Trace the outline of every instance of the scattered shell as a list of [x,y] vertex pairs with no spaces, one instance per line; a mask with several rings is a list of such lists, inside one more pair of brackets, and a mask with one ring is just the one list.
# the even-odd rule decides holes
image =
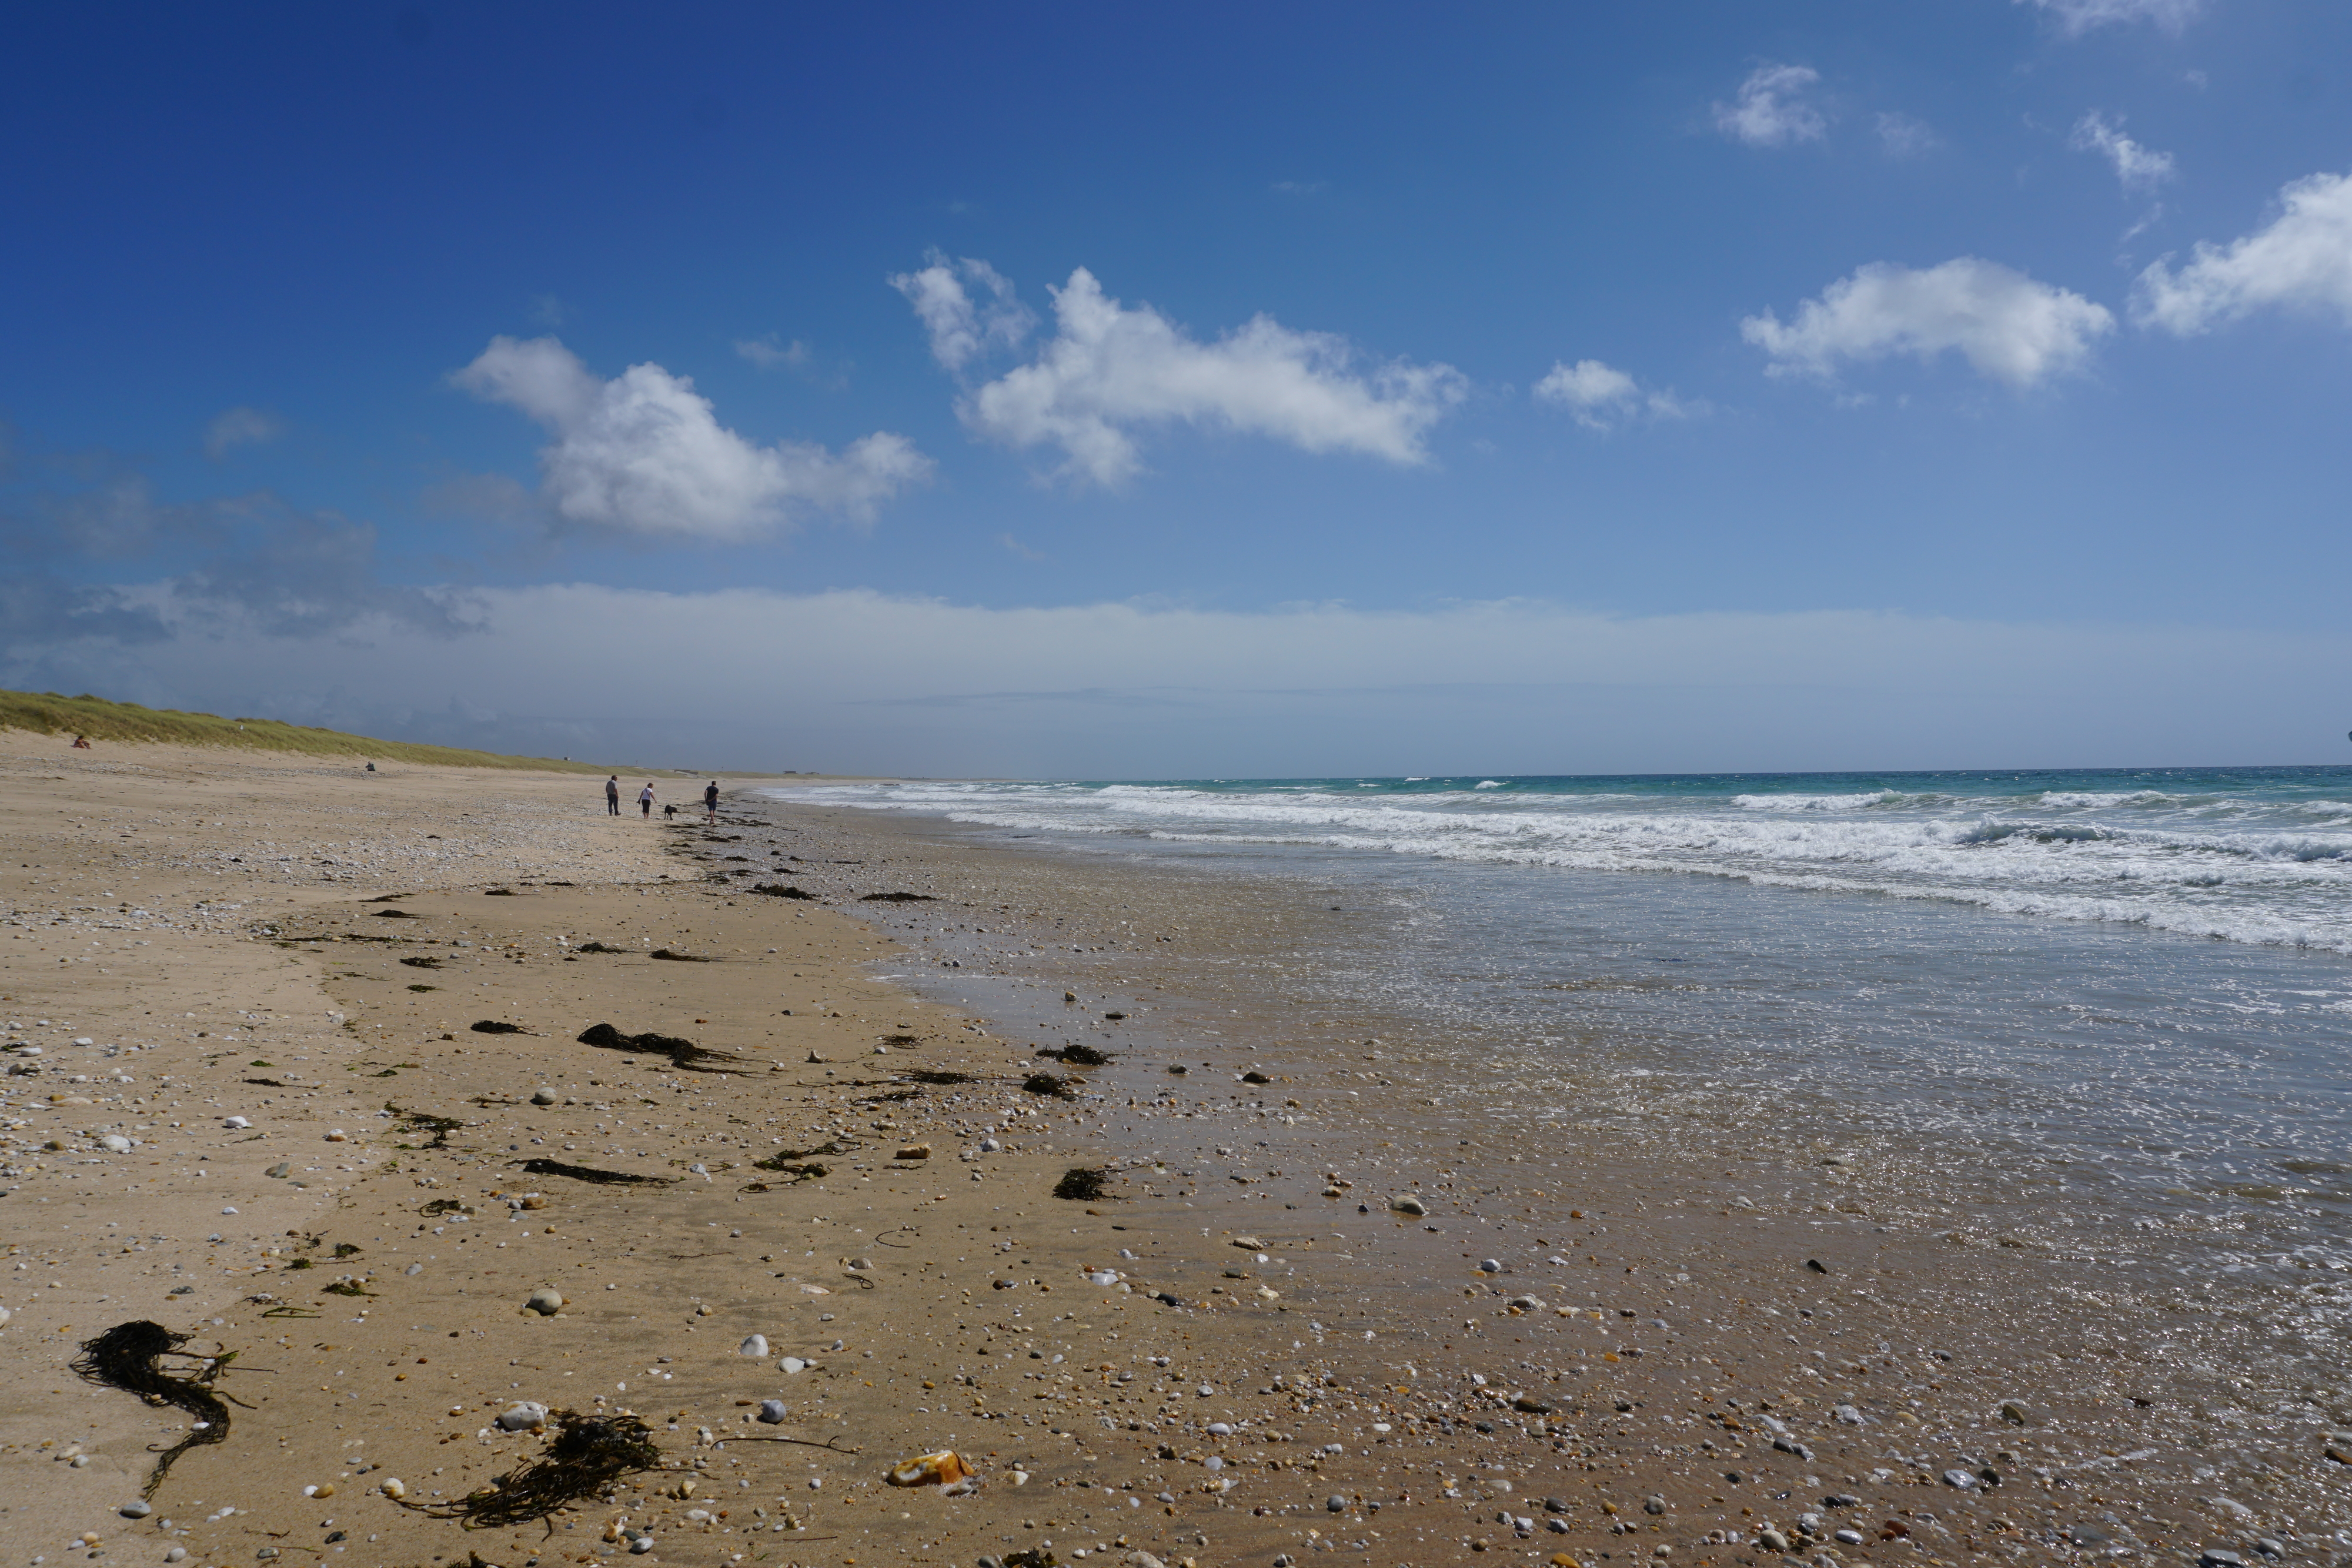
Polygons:
[[378,1490],[386,1497],[394,1500],[400,1500],[405,1497],[405,1484],[397,1478],[390,1478],[382,1482]]
[[232,1115],[225,1119],[224,1126],[230,1129],[248,1129],[252,1124],[248,1119],[241,1115]]
[[891,1469],[886,1476],[890,1485],[900,1487],[911,1487],[926,1485],[950,1485],[974,1473],[953,1450],[942,1450],[904,1461]]
[[348,1134],[344,1130],[339,1128],[330,1130],[324,1136],[324,1141],[332,1142],[341,1142],[348,1141]]

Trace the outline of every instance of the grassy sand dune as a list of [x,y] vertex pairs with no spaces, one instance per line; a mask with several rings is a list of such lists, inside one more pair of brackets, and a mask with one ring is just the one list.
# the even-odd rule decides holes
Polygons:
[[116,743],[141,742],[236,747],[246,750],[397,761],[421,765],[601,773],[610,770],[605,765],[391,741],[256,717],[224,717],[211,714],[153,709],[86,695],[73,696],[0,691],[0,727],[47,735],[72,734]]

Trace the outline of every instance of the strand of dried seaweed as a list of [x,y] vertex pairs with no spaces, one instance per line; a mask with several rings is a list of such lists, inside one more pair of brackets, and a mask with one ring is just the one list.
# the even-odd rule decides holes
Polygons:
[[724,1071],[725,1068],[710,1068],[700,1065],[707,1062],[739,1063],[743,1060],[734,1054],[699,1047],[690,1040],[653,1032],[624,1034],[608,1022],[591,1026],[575,1038],[578,1042],[603,1049],[667,1056],[675,1067],[685,1071]]
[[601,1185],[670,1185],[679,1178],[655,1176],[614,1172],[540,1157],[534,1157],[520,1163],[525,1174],[559,1176],[587,1183]]
[[160,1364],[163,1355],[189,1354],[181,1349],[188,1338],[151,1321],[135,1320],[117,1325],[81,1345],[82,1354],[70,1364],[72,1370],[86,1380],[131,1392],[151,1406],[173,1406],[190,1413],[192,1427],[183,1438],[162,1453],[140,1495],[151,1499],[180,1456],[193,1447],[222,1443],[229,1434],[230,1417],[225,1401],[208,1386],[233,1357],[208,1358],[194,1377],[175,1376]]
[[567,1505],[593,1499],[625,1477],[661,1467],[662,1456],[645,1423],[631,1415],[589,1416],[563,1409],[549,1417],[555,1433],[541,1454],[482,1490],[460,1499],[441,1502],[404,1502],[402,1506],[439,1518],[457,1518],[467,1530],[507,1528],[547,1517]]

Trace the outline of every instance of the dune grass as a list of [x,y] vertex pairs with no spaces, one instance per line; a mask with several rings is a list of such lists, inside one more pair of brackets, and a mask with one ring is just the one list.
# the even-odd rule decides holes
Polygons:
[[0,691],[0,729],[18,729],[47,735],[78,735],[106,743],[164,743],[418,765],[600,773],[611,771],[606,765],[497,754],[468,749],[389,741],[256,717],[227,718],[210,714],[153,709],[86,695],[75,696]]

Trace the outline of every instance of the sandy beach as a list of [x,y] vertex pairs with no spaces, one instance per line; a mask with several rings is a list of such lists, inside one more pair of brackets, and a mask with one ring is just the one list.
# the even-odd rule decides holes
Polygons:
[[[913,824],[775,804],[732,780],[719,820],[607,817],[594,779],[125,747],[86,752],[15,732],[0,737],[0,1012],[8,1025],[0,1531],[15,1562],[841,1563],[1123,1561],[1624,1563],[2047,1562],[2264,1550],[2326,1563],[2347,1516],[2342,1367],[2314,1364],[2303,1429],[2234,1416],[2222,1348],[2269,1325],[2158,1322],[2105,1299],[2096,1261],[1954,1236],[1836,1166],[1704,1145],[1630,1151],[1575,1134],[1490,1129],[1454,1066],[1378,1015],[1297,1005],[1265,965],[1297,923],[1349,914],[1117,867],[1013,856]],[[464,1505],[540,1455],[564,1413],[643,1420],[660,1459],[546,1517],[470,1529]],[[228,1415],[142,1494],[193,1417],[72,1371],[88,1341],[142,1319],[187,1339],[167,1371],[211,1370]],[[974,1471],[962,1488],[889,1485],[892,1465],[950,1448]],[[957,987],[965,971],[1002,979],[984,1011]],[[1054,1197],[1071,1171],[1100,1173],[1093,1196]]]

